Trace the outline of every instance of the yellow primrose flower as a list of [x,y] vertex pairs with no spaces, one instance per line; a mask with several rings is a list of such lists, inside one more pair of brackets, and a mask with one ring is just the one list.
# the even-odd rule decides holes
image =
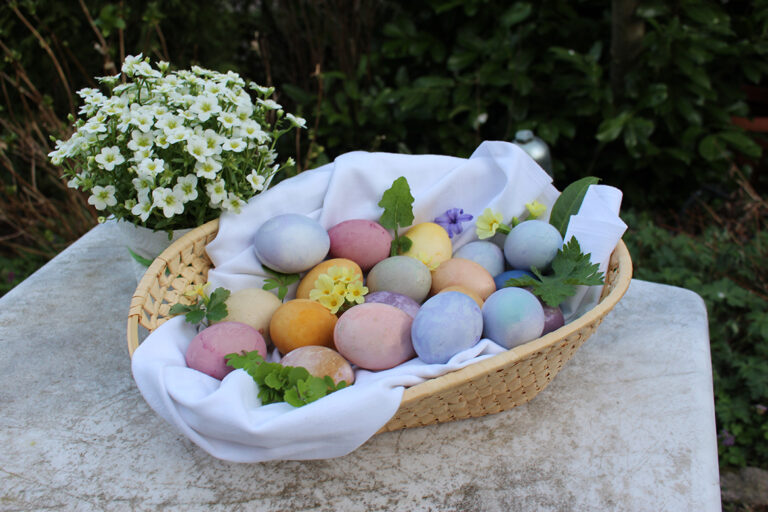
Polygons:
[[355,274],[353,270],[347,267],[341,266],[334,266],[328,269],[328,274],[335,282],[348,283],[352,282],[356,278]]
[[418,252],[416,258],[420,261],[431,271],[435,270],[439,265],[439,263],[432,263],[433,257],[426,254],[422,252]]
[[354,303],[361,304],[365,301],[364,297],[369,291],[367,287],[363,286],[362,281],[356,281],[349,284],[346,289],[346,293],[345,297],[347,301]]
[[314,287],[310,292],[309,296],[311,300],[318,301],[323,297],[329,296],[335,293],[336,288],[336,284],[328,274],[321,274],[315,282]]
[[546,212],[547,208],[545,205],[535,200],[530,203],[526,203],[525,206],[529,213],[528,220],[534,220],[539,218]]
[[207,297],[207,289],[211,283],[202,283],[204,284],[190,285],[184,293],[184,296],[189,297],[199,296],[200,297]]
[[497,230],[503,221],[503,217],[501,213],[492,211],[490,208],[486,208],[478,218],[476,225],[476,232],[479,239],[486,239],[494,236]]
[[318,301],[319,303],[330,310],[332,314],[336,314],[345,302],[344,298],[340,295],[334,293],[334,294],[325,295],[321,297]]

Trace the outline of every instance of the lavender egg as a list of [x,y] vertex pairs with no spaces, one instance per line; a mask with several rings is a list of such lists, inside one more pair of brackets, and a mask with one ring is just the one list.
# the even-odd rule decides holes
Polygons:
[[282,214],[274,217],[266,221],[257,231],[254,237],[253,243],[255,255],[266,266],[273,270],[284,273],[298,273],[308,270],[322,261],[328,253],[330,246],[330,239],[328,234],[318,222],[303,215],[295,214]]
[[496,285],[497,290],[505,287],[505,284],[507,280],[515,278],[520,278],[524,276],[529,276],[535,278],[534,274],[528,271],[524,270],[509,270],[495,276],[494,277],[494,281]]
[[543,304],[543,308],[545,316],[545,322],[542,335],[555,331],[564,325],[564,317],[562,311],[559,307],[553,307]]
[[454,258],[464,258],[476,262],[485,268],[492,276],[496,276],[504,271],[505,261],[504,255],[500,247],[493,243],[488,241],[475,241],[467,244],[457,250],[453,255]]
[[456,354],[472,347],[480,340],[483,329],[483,316],[481,310],[472,298],[462,293],[452,291],[435,295],[424,303],[415,318],[411,328],[411,336],[414,349],[421,360],[429,364],[445,364]]
[[393,292],[385,291],[377,291],[365,295],[365,303],[381,303],[393,306],[403,311],[414,319],[420,308],[420,304],[413,299],[405,295]]
[[537,297],[530,292],[522,288],[508,287],[495,292],[487,298],[482,309],[484,330],[482,335],[509,349],[528,342],[541,336],[545,322],[545,316],[543,308]]
[[529,269],[534,266],[541,271],[548,268],[558,251],[562,246],[563,240],[558,229],[546,222],[538,220],[530,220],[522,222],[513,228],[507,236],[504,245],[504,254],[509,265],[516,269]]

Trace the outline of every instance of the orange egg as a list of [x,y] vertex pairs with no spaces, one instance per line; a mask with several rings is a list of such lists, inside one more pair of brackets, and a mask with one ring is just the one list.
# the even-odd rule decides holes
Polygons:
[[362,281],[363,277],[362,270],[354,261],[343,258],[336,258],[324,261],[312,268],[299,283],[296,294],[296,299],[309,299],[310,292],[314,287],[315,282],[320,275],[328,272],[330,268],[335,266],[348,268]]
[[437,293],[441,293],[451,291],[456,291],[467,295],[474,300],[481,309],[484,302],[479,296],[476,292],[465,286],[461,285],[451,285],[442,289]]
[[312,345],[325,346],[333,349],[333,332],[338,318],[320,303],[305,299],[295,299],[282,304],[273,314],[269,327],[271,340],[281,353],[285,354],[299,347]]
[[456,285],[463,286],[473,291],[484,301],[496,288],[493,278],[487,270],[479,264],[473,261],[461,258],[452,258],[438,265],[440,266],[432,272],[432,280],[431,293],[435,294],[448,287]]

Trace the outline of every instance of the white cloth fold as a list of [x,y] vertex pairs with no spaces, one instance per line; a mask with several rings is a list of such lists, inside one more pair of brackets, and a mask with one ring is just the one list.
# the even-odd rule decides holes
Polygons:
[[[345,455],[362,444],[388,421],[399,407],[404,388],[502,352],[503,348],[487,339],[443,365],[427,365],[416,358],[390,370],[375,372],[356,370],[356,384],[298,409],[284,403],[260,406],[257,385],[243,370],[234,370],[222,382],[186,367],[184,359],[186,348],[197,331],[181,318],[173,318],[154,331],[135,351],[132,364],[135,381],[150,407],[212,456],[231,461],[249,462],[327,458]],[[346,219],[378,220],[383,210],[376,204],[395,179],[405,175],[414,197],[414,224],[432,220],[450,208],[462,208],[476,218],[488,207],[501,212],[506,220],[524,214],[525,204],[537,199],[550,208],[558,194],[547,174],[520,148],[507,142],[483,142],[469,159],[441,156],[354,152],[340,156],[332,163],[284,181],[252,199],[239,215],[222,214],[217,238],[206,247],[215,267],[209,271],[209,282],[233,291],[251,287],[261,288],[267,275],[255,256],[251,242],[258,227],[269,218],[284,213],[300,213],[315,219],[327,229]],[[453,238],[454,250],[476,239],[474,223],[466,223],[463,232]],[[295,284],[287,297],[295,296]]]

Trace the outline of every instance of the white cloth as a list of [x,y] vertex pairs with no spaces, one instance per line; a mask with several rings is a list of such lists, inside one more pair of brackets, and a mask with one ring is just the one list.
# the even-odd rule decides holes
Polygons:
[[[230,461],[247,462],[328,458],[345,455],[362,444],[385,424],[398,409],[404,388],[501,352],[505,349],[489,340],[482,340],[476,347],[457,355],[447,365],[427,365],[416,358],[388,371],[374,372],[356,370],[356,384],[298,409],[284,403],[260,406],[257,385],[243,370],[235,370],[221,382],[185,366],[184,354],[196,330],[181,318],[173,318],[152,333],[134,353],[132,365],[135,381],[150,407],[213,456]],[[331,164],[298,175],[253,198],[239,215],[222,215],[218,235],[206,248],[215,266],[209,273],[209,282],[233,291],[263,285],[265,274],[250,245],[257,228],[268,219],[282,213],[301,213],[317,220],[327,229],[346,219],[378,219],[383,211],[376,204],[395,179],[405,175],[414,197],[414,223],[430,221],[450,208],[462,208],[477,218],[487,206],[502,213],[506,220],[524,214],[525,204],[537,199],[550,207],[558,195],[549,177],[521,148],[506,142],[483,142],[469,159],[440,156],[354,152],[340,156]],[[476,239],[473,222],[464,225],[465,231],[453,239],[454,249]]]

